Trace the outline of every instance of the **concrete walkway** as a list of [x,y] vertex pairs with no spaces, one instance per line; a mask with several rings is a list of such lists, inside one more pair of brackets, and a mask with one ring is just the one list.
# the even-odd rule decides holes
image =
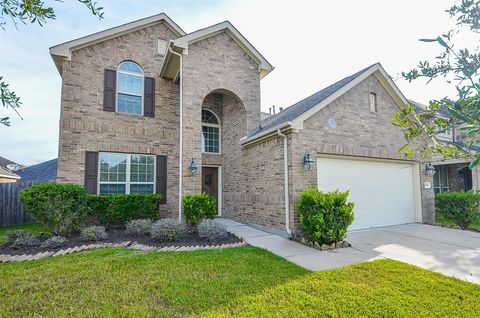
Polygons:
[[345,248],[328,251],[319,251],[276,235],[227,219],[218,219],[231,232],[243,238],[248,244],[265,249],[309,270],[317,271],[349,265],[354,263],[382,258],[389,258],[412,264],[420,267],[464,280],[480,284],[480,233],[476,233],[421,224],[412,224],[349,232],[346,240],[352,244],[352,248]]

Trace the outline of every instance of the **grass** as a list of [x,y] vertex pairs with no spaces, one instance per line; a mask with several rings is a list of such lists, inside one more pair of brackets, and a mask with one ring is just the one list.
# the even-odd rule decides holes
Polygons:
[[[436,219],[436,223],[441,225],[445,225],[453,227],[459,228],[455,223],[445,218],[443,215],[436,213],[435,217]],[[480,218],[478,219],[470,225],[470,228],[473,229],[480,229]]]
[[82,317],[303,317],[354,317],[361,316],[418,317],[427,316],[464,317],[477,317],[480,310],[480,286],[464,282],[392,260],[380,260],[317,273],[309,272],[266,251],[251,246],[231,249],[175,253],[147,253],[124,249],[102,249],[30,262],[0,264],[0,317]]
[[42,225],[38,224],[21,224],[23,225],[2,226],[0,226],[0,245],[6,242],[6,233],[11,231],[18,230],[25,230],[29,231],[34,235],[41,235],[39,234],[48,232]]

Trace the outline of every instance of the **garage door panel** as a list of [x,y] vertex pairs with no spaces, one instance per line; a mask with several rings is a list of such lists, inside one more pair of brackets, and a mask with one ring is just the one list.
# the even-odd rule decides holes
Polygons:
[[373,161],[326,158],[320,158],[317,162],[318,186],[321,191],[333,191],[337,189],[341,191],[350,190],[349,200],[355,203],[355,219],[349,229],[359,229],[415,222],[415,215],[412,165],[408,163],[396,163]]

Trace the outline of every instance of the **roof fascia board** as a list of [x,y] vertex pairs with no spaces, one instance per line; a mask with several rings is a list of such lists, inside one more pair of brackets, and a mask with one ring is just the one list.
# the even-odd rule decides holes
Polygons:
[[50,47],[50,54],[53,56],[60,56],[70,61],[72,51],[103,41],[129,33],[156,24],[161,21],[165,21],[167,24],[177,36],[184,36],[185,32],[172,20],[164,13],[162,13],[128,23],[102,31],[83,37]]
[[265,138],[268,138],[270,134],[276,134],[277,130],[280,129],[284,130],[282,129],[288,128],[291,124],[291,122],[285,122],[283,123],[275,126],[271,128],[266,131],[254,136],[250,137],[245,136],[240,139],[240,143],[243,145],[247,145],[251,143],[251,142],[255,142]]
[[13,179],[20,179],[20,176],[16,175],[10,175],[0,174],[0,177],[4,178]]

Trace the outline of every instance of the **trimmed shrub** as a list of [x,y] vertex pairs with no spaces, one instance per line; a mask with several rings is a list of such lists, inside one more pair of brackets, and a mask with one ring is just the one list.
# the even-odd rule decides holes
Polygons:
[[89,215],[101,224],[120,223],[124,223],[136,219],[148,219],[157,220],[159,217],[160,205],[162,201],[162,196],[159,194],[128,194],[126,195],[91,195],[88,197]]
[[57,235],[61,234],[66,235],[79,228],[80,224],[84,221],[87,211],[86,202],[87,194],[82,186],[73,184],[57,183],[42,183],[33,186],[21,192],[20,196],[26,211],[34,216],[38,222],[44,226],[51,232]]
[[33,235],[33,234],[27,231],[23,230],[15,230],[17,231],[8,232],[6,235],[8,245],[9,243],[13,248],[17,249],[21,249],[24,248],[38,245],[38,241]]
[[329,244],[333,242],[341,241],[345,237],[348,226],[353,222],[354,218],[353,210],[354,204],[347,201],[349,191],[341,192],[337,191],[324,193],[315,188],[309,188],[300,194],[300,199],[296,204],[296,208],[299,213],[299,219],[305,235],[309,241],[321,244]]
[[182,201],[183,209],[185,217],[187,223],[191,225],[195,225],[203,219],[212,219],[217,215],[215,198],[205,193],[198,194],[190,194],[183,196]]
[[55,248],[59,247],[64,244],[66,240],[64,237],[58,236],[53,236],[44,241],[41,245],[42,248]]
[[435,207],[436,213],[442,215],[447,219],[458,225],[461,229],[466,230],[476,219],[480,218],[480,194],[469,192],[444,192],[436,195],[436,203]]
[[186,233],[186,225],[183,223],[179,223],[177,219],[170,218],[166,218],[158,221],[152,224],[151,231],[151,238],[160,241],[175,241],[181,239]]
[[197,231],[200,237],[204,238],[210,241],[216,241],[221,240],[227,237],[228,233],[225,227],[217,221],[208,219],[203,219],[205,220],[200,221],[198,225],[197,226]]
[[104,226],[91,226],[83,229],[82,228],[81,235],[81,239],[85,241],[98,241],[107,239],[108,235]]
[[136,219],[138,220],[133,220],[126,223],[126,233],[134,236],[144,236],[150,234],[151,229],[152,225],[152,220],[148,219]]

